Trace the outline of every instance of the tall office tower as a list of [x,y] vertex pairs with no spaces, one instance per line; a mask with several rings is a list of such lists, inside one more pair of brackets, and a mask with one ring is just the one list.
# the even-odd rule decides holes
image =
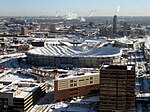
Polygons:
[[110,22],[108,18],[106,21],[106,26],[107,28]]
[[103,65],[100,70],[100,103],[99,108],[100,112],[135,112],[135,66],[131,65],[126,66],[122,65]]
[[51,24],[50,27],[50,31],[52,32],[56,32],[56,28],[55,24]]
[[22,26],[21,31],[21,35],[27,35],[28,33],[28,28],[27,28],[24,26]]
[[127,36],[128,25],[127,22],[124,22],[123,25],[123,35],[126,36]]
[[117,34],[117,15],[114,15],[113,22],[113,34]]

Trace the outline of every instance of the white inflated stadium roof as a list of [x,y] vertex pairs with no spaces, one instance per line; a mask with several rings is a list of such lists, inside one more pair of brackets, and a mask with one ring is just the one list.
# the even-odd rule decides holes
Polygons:
[[97,46],[90,47],[92,46],[47,46],[45,47],[39,47],[31,50],[27,52],[27,56],[28,54],[31,55],[36,55],[47,56],[51,56],[68,57],[109,57],[118,56],[122,55],[122,50],[121,50],[118,48],[110,46],[105,46],[101,47]]

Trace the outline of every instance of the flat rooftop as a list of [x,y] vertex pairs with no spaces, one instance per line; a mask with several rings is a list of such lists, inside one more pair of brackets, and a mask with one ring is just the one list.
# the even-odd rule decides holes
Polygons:
[[68,70],[68,72],[67,73],[63,73],[57,74],[59,75],[55,78],[58,80],[67,79],[81,77],[87,76],[98,75],[99,73],[99,69],[93,68],[77,68],[73,70]]
[[21,81],[27,81],[34,82],[35,80],[31,77],[26,75],[13,73],[9,73],[5,74],[1,79],[0,77],[0,82],[4,81],[7,82]]
[[113,69],[120,70],[134,70],[135,68],[135,66],[133,65],[126,65],[128,66],[124,65],[103,65],[101,68],[101,70],[115,70]]
[[13,72],[15,73],[9,71],[0,78],[0,94],[8,93],[13,95],[13,97],[20,98],[24,98],[31,93],[37,89],[42,83],[36,83],[36,80],[34,78],[27,75],[17,73]]
[[24,82],[13,82],[10,84],[5,86],[4,84],[3,88],[0,89],[0,95],[2,93],[6,93],[7,94],[8,93],[13,94],[13,97],[18,98],[24,98],[31,93],[37,89],[40,85],[39,83]]

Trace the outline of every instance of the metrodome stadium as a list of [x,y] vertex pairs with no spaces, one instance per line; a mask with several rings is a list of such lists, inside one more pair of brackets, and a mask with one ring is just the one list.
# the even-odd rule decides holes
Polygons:
[[28,51],[27,53],[26,51],[27,58],[27,62],[32,65],[35,66],[45,66],[60,67],[64,66],[83,67],[99,67],[99,65],[105,63],[105,64],[114,62],[116,63],[120,62],[120,58],[122,54],[122,50],[116,47],[110,46],[111,45],[104,46],[100,47],[102,46],[52,46],[48,45],[44,47],[39,47]]

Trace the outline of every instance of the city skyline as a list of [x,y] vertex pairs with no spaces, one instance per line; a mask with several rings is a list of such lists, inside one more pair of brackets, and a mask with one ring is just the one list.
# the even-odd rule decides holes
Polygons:
[[97,0],[81,0],[83,1],[77,0],[33,0],[12,0],[14,1],[6,0],[1,0],[0,11],[0,16],[44,16],[42,15],[49,16],[57,16],[55,15],[63,16],[68,14],[69,12],[74,15],[81,16],[110,16],[116,14],[120,15],[121,16],[150,16],[149,9],[150,11],[149,3],[150,5],[150,1],[148,0],[144,0],[144,2],[141,0]]

